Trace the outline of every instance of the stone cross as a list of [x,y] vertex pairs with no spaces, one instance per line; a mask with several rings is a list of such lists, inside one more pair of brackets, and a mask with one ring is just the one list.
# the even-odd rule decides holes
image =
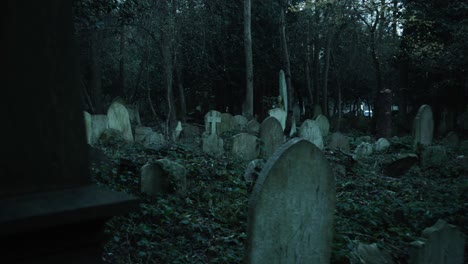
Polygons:
[[208,122],[211,123],[211,134],[216,134],[216,123],[220,123],[221,122],[221,118],[220,117],[216,117],[216,113],[212,111],[211,116],[208,117]]

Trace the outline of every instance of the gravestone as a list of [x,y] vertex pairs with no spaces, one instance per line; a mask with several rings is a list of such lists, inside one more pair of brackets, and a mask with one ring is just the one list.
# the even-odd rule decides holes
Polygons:
[[341,150],[345,152],[349,152],[350,151],[349,138],[340,133],[333,133],[331,136],[330,142],[328,148],[334,150]]
[[245,128],[248,122],[247,118],[241,115],[237,115],[233,117],[235,118],[234,119],[235,127],[237,130],[241,130]]
[[102,246],[105,242],[104,226],[106,221],[111,217],[128,212],[139,205],[133,197],[92,184],[89,168],[89,157],[83,113],[80,100],[81,91],[77,53],[75,47],[73,27],[72,0],[61,1],[8,1],[7,15],[3,17],[4,33],[4,62],[8,67],[8,74],[5,75],[3,96],[8,99],[1,104],[4,116],[2,122],[3,136],[8,139],[2,143],[2,163],[0,167],[0,225],[1,263],[102,263]]
[[281,110],[284,110],[286,113],[288,110],[288,97],[286,81],[285,74],[283,70],[280,70],[279,75],[279,95],[281,96],[284,107],[285,108]]
[[182,125],[180,121],[179,120],[175,129],[175,139],[178,139],[180,135],[183,130]]
[[181,195],[185,194],[187,187],[186,170],[183,166],[176,162],[171,161],[167,159],[160,159],[153,163],[148,163],[144,165],[141,169],[141,192],[151,195],[172,193],[181,194]]
[[280,147],[269,159],[263,168],[257,180],[250,198],[248,218],[246,263],[256,264],[261,263],[312,263],[317,264],[330,263],[331,247],[333,232],[333,219],[335,204],[335,179],[328,162],[321,150],[307,140],[297,138],[289,141]]
[[253,119],[246,124],[246,131],[249,133],[254,134],[258,134],[260,130],[260,124],[257,120]]
[[227,113],[223,113],[220,115],[221,121],[219,127],[219,131],[218,135],[220,135],[226,132],[233,130],[236,127],[234,118],[231,114]]
[[449,131],[443,140],[443,142],[445,146],[454,150],[458,149],[458,148],[460,144],[460,139],[456,132],[452,131]]
[[241,133],[232,137],[232,155],[244,161],[248,161],[256,159],[259,155],[259,148],[257,140],[259,139],[255,136],[247,133]]
[[361,263],[370,264],[393,264],[394,262],[390,253],[384,250],[379,249],[378,245],[375,243],[369,244],[359,243],[356,248],[353,249],[352,255],[351,259],[350,264],[363,264]]
[[269,110],[269,115],[275,117],[280,123],[282,127],[283,131],[284,131],[286,125],[287,113],[287,112],[283,110],[278,108],[274,108],[274,109]]
[[415,148],[418,144],[425,145],[429,145],[432,143],[434,128],[434,124],[432,111],[430,105],[422,105],[419,109],[417,114],[414,120],[413,128],[414,144]]
[[224,143],[223,139],[219,137],[215,134],[207,135],[209,134],[204,133],[202,140],[202,150],[206,153],[213,156],[217,156],[223,154],[224,152]]
[[455,226],[449,224],[443,220],[438,220],[436,224],[431,227],[425,229],[422,233],[422,238],[410,244],[410,255],[409,264],[427,264],[431,263],[438,264],[464,264],[465,235]]
[[100,138],[102,133],[107,129],[109,128],[108,118],[107,115],[92,115],[91,118],[92,131],[91,140],[92,144],[94,144],[98,142]]
[[420,163],[421,167],[425,168],[430,167],[439,167],[446,163],[448,160],[448,158],[446,150],[444,146],[429,146],[425,148],[424,148],[420,154]]
[[328,134],[330,129],[330,125],[327,117],[324,117],[326,116],[320,114],[320,115],[317,116],[315,120],[321,131],[323,137],[326,137]]
[[133,136],[132,129],[130,121],[129,113],[125,105],[116,99],[109,107],[107,112],[108,122],[109,128],[115,129],[122,132],[123,138],[128,142],[133,142]]
[[391,144],[390,143],[387,139],[383,138],[381,138],[375,142],[375,150],[376,152],[380,152],[385,150],[389,148]]
[[411,167],[417,163],[419,159],[417,155],[412,153],[408,153],[410,154],[405,154],[399,155],[393,159],[385,165],[384,166],[384,174],[391,177],[398,177],[404,175]]
[[204,119],[205,121],[205,132],[209,134],[215,134],[219,135],[220,126],[221,118],[221,113],[215,110],[211,110],[206,114]]
[[357,146],[354,152],[354,157],[358,159],[363,157],[370,156],[373,152],[373,146],[372,144],[363,142]]
[[141,126],[137,126],[135,129],[135,142],[138,143],[142,144],[144,147],[158,150],[159,149],[163,147],[166,143],[165,139],[163,135],[154,131],[153,130],[152,128],[148,127]]
[[272,155],[277,148],[284,142],[284,136],[282,128],[280,122],[275,118],[270,116],[265,119],[262,123],[260,129],[260,138],[262,142],[261,152],[262,156],[267,158]]
[[308,119],[303,122],[299,130],[299,136],[311,142],[315,145],[321,150],[323,150],[324,146],[323,142],[323,138],[319,127],[316,123],[316,121]]

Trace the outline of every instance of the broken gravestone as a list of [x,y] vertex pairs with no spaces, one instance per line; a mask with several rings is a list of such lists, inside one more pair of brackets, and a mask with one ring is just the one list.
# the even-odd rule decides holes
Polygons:
[[394,264],[390,253],[386,251],[379,249],[376,243],[369,244],[359,243],[355,249],[353,249],[352,256],[350,260],[350,264]]
[[316,122],[316,121],[308,119],[303,122],[299,130],[299,136],[311,142],[315,145],[321,150],[324,148],[323,139],[320,128],[319,127]]
[[247,238],[246,263],[254,264],[263,263],[279,263],[283,264],[298,263],[304,263],[325,264],[330,262],[331,248],[333,233],[333,220],[335,204],[335,180],[329,164],[322,151],[309,141],[299,138],[295,138],[282,145],[269,159],[263,168],[255,184],[249,203]]
[[411,243],[410,246],[410,255],[409,264],[463,264],[464,262],[465,236],[457,227],[439,219],[435,225],[425,229],[422,233],[422,238]]
[[390,143],[388,140],[384,138],[380,138],[380,139],[376,141],[375,146],[375,150],[376,152],[380,152],[384,151],[389,148],[391,144]]
[[354,152],[354,155],[356,159],[359,159],[363,157],[370,156],[373,152],[373,146],[372,144],[363,142],[357,146]]
[[153,163],[149,163],[145,165],[141,168],[141,192],[151,195],[171,193],[184,194],[186,191],[187,186],[186,179],[186,169],[181,165],[175,162],[165,159],[160,159]]

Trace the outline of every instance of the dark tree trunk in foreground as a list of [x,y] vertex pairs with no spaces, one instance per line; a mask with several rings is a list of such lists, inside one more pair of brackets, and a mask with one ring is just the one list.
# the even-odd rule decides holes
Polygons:
[[253,117],[254,110],[253,99],[253,69],[252,48],[251,25],[251,0],[244,0],[244,45],[245,51],[246,73],[246,93],[244,111],[244,115],[249,119]]

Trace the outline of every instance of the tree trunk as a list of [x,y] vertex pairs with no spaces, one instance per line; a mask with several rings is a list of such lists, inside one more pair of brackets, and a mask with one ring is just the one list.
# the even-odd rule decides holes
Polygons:
[[185,122],[186,118],[187,109],[186,105],[186,101],[183,83],[183,80],[181,72],[180,67],[176,65],[175,67],[176,71],[176,76],[178,89],[180,102],[180,115],[183,121]]
[[251,0],[244,0],[244,46],[245,50],[246,72],[246,93],[244,115],[249,119],[253,117],[254,112],[253,95],[254,91],[253,84],[253,66],[252,49],[251,26]]
[[286,80],[288,95],[288,106],[287,108],[289,112],[292,108],[294,101],[294,97],[293,99],[294,94],[292,85],[291,81],[291,77],[290,62],[287,41],[286,36],[286,32],[285,9],[287,5],[287,1],[283,0],[280,0],[281,11],[280,14],[280,34],[282,50],[283,64]]
[[102,86],[101,79],[101,68],[97,46],[99,42],[98,36],[98,32],[93,32],[90,41],[90,50],[89,54],[90,64],[90,83],[89,87],[92,100],[94,107],[95,114],[100,114],[104,113],[103,98]]
[[119,65],[119,79],[118,83],[117,96],[125,97],[125,46],[125,26],[122,22],[120,34],[120,44]]
[[306,81],[307,85],[307,89],[309,96],[310,103],[313,104],[313,100],[314,98],[313,94],[312,87],[310,72],[310,22],[311,21],[307,20],[306,48],[306,52],[305,56],[306,58],[305,65]]
[[162,49],[161,47],[163,59],[164,76],[166,89],[166,97],[168,109],[166,123],[166,134],[167,138],[172,138],[170,133],[175,126],[176,122],[175,106],[173,88],[173,66],[171,41],[171,37],[167,31],[170,29],[162,29],[162,42],[161,40]]
[[330,56],[331,42],[332,36],[331,32],[329,32],[327,38],[327,40],[325,50],[325,59],[323,83],[323,92],[322,97],[323,95],[322,102],[322,111],[323,115],[328,116],[328,77],[330,61]]
[[320,100],[319,83],[319,79],[320,69],[319,64],[320,66],[319,59],[319,50],[318,37],[317,35],[314,41],[313,60],[313,82],[314,96],[314,100],[313,104],[315,105],[319,105],[320,103],[319,98]]

